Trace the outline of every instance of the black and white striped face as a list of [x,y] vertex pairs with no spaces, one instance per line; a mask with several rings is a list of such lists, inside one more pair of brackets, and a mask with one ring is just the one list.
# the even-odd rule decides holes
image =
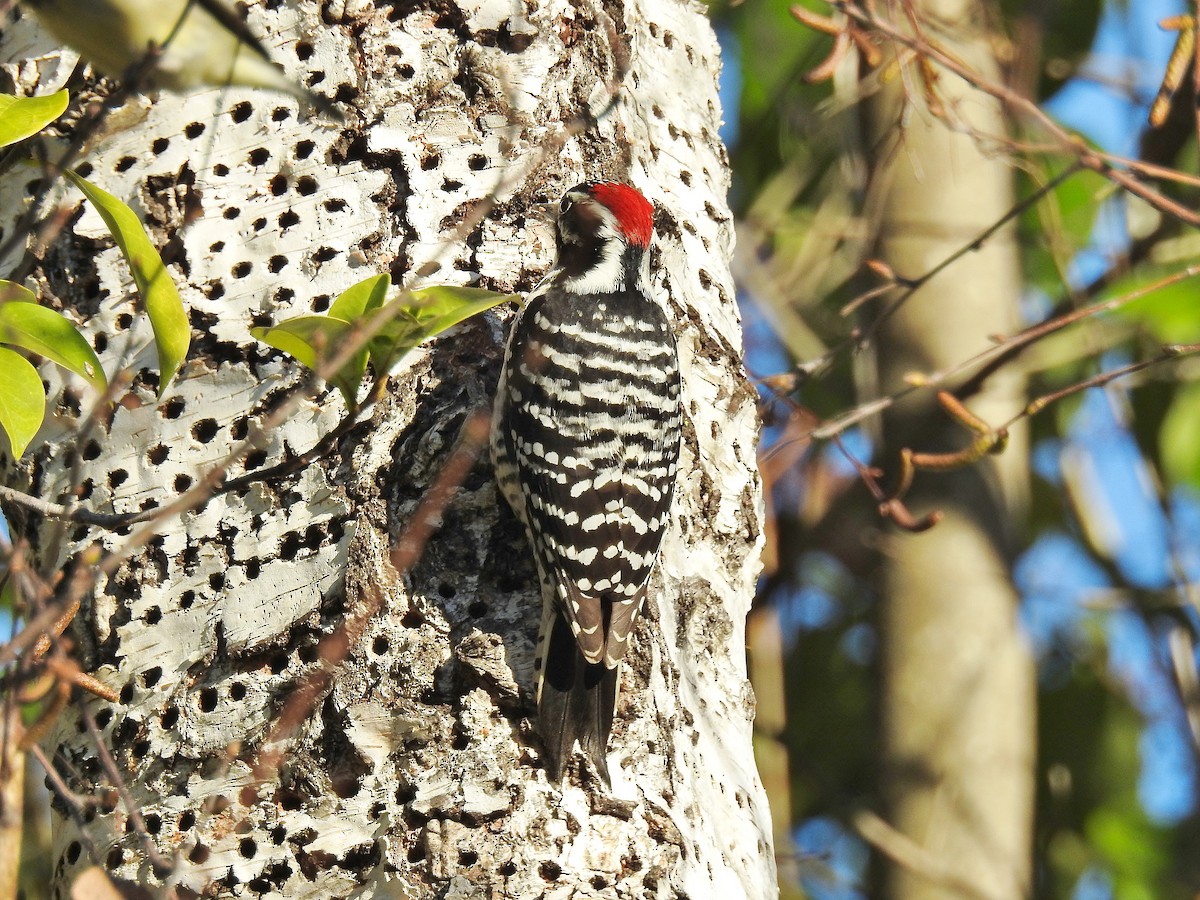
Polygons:
[[624,235],[619,226],[616,214],[597,199],[593,197],[589,186],[583,185],[568,191],[560,202],[558,221],[559,238],[563,243],[581,244],[594,237],[603,240],[619,240],[624,243]]
[[558,268],[563,272],[562,289],[575,294],[598,294],[624,290],[638,278],[653,231],[653,207],[633,188],[619,183],[600,182],[582,184],[566,192],[561,202],[557,225],[558,237]]

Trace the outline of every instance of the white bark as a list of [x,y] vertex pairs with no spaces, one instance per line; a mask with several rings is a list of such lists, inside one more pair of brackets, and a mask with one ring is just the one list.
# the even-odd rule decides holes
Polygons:
[[[82,664],[124,695],[120,706],[90,700],[162,853],[177,855],[169,880],[184,895],[455,897],[774,897],[770,819],[751,753],[752,694],[744,672],[744,626],[757,572],[761,512],[754,452],[756,407],[740,366],[740,334],[728,267],[732,238],[714,78],[719,50],[699,8],[683,3],[576,6],[556,0],[533,9],[504,0],[399,5],[327,3],[250,4],[249,23],[290,72],[328,95],[358,93],[343,128],[300,113],[289,96],[229,89],[130,102],[89,152],[93,181],[127,201],[176,254],[172,269],[198,329],[188,365],[162,404],[139,378],[83,463],[89,507],[126,512],[168,499],[229,452],[302,372],[246,333],[257,317],[303,314],[370,274],[525,290],[550,261],[551,229],[529,207],[588,177],[627,177],[660,207],[655,273],[678,325],[689,422],[674,520],[646,623],[636,632],[610,750],[615,795],[631,805],[604,803],[576,784],[548,785],[527,722],[538,600],[524,539],[499,502],[487,463],[477,462],[415,569],[399,578],[386,562],[389,548],[448,454],[467,410],[490,404],[507,314],[482,316],[416,353],[393,378],[388,396],[331,456],[290,479],[216,497],[204,509],[179,517],[96,591],[80,618]],[[33,279],[44,298],[78,312],[107,369],[155,367],[148,325],[136,311],[127,270],[92,210],[52,243]],[[260,740],[299,679],[317,666],[315,643],[381,589],[387,600],[288,749],[280,775],[243,806]],[[62,378],[46,368],[56,414],[21,467],[8,466],[6,479],[52,499],[69,487],[69,449],[81,419],[61,402]],[[122,807],[103,803],[85,828],[101,862],[123,877],[155,881]],[[339,395],[318,395],[266,437],[263,467],[311,447],[344,413]],[[25,20],[7,30],[3,53],[23,89],[52,90],[70,70]],[[49,741],[76,770],[72,786],[85,795],[105,789],[93,749],[69,712]],[[586,105],[602,109],[623,49],[610,46],[614,34],[628,47],[629,70],[616,108],[594,131],[543,150]],[[89,862],[70,821],[59,815],[55,849],[59,890]],[[497,207],[466,241],[455,240],[456,224],[500,183]],[[7,234],[24,185],[0,186]],[[185,224],[187,194],[199,199],[203,215]],[[65,556],[98,536],[77,530]],[[126,536],[100,533],[105,549],[122,548]]]

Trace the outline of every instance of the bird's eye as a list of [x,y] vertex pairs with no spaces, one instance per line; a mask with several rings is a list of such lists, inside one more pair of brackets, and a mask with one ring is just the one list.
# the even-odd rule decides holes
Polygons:
[[560,213],[564,213],[571,209],[575,202],[569,197],[564,197],[560,204]]

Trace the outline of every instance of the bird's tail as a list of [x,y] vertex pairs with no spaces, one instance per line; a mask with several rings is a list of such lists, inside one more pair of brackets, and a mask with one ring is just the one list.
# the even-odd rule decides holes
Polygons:
[[538,699],[539,730],[542,738],[547,774],[552,781],[561,782],[564,768],[577,740],[582,751],[591,761],[606,785],[610,784],[607,762],[607,747],[615,709],[618,685],[618,669],[586,661],[562,613],[554,609],[552,625],[545,631]]

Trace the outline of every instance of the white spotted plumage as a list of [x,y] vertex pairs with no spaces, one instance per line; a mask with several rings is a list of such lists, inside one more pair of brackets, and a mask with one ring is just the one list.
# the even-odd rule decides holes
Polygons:
[[581,185],[565,194],[558,225],[558,260],[542,283],[531,293],[513,325],[497,394],[492,435],[492,455],[502,492],[527,530],[543,588],[544,602],[539,690],[539,719],[548,770],[557,779],[576,741],[607,779],[606,747],[616,696],[616,670],[625,654],[670,517],[682,426],[679,363],[668,314],[649,292],[648,263],[653,207],[628,185],[601,182]]

